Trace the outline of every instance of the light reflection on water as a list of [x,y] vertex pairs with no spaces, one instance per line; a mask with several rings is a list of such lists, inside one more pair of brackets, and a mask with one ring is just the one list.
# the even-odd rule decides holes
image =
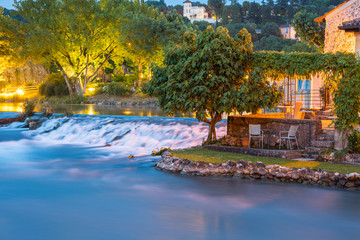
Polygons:
[[22,103],[7,103],[1,102],[0,105],[0,112],[22,112]]
[[[151,106],[143,106],[133,105],[129,106],[113,105],[106,105],[84,104],[51,104],[50,106],[54,112],[59,113],[67,113],[93,115],[113,115],[136,116],[159,117],[166,117],[167,115],[163,113],[159,107]],[[22,112],[22,103],[8,103],[0,102],[0,112]],[[196,117],[191,113],[185,114],[179,113],[174,116],[177,117]],[[44,105],[38,104],[35,110],[38,112],[43,112],[45,107]]]

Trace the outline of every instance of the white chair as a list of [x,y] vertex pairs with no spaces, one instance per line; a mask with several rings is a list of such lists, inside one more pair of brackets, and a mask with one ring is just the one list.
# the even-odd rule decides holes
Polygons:
[[[281,149],[281,144],[283,140],[287,141],[287,145],[288,149],[290,145],[290,149],[292,149],[291,142],[293,140],[295,140],[297,148],[299,149],[298,142],[296,137],[297,131],[299,126],[297,125],[291,125],[289,131],[280,131],[280,135],[279,133],[280,138],[279,149]],[[286,136],[282,136],[285,134],[286,134]]]
[[259,125],[249,124],[249,148],[251,148],[251,140],[254,139],[258,139],[259,143],[259,147],[260,147],[260,143],[261,141],[261,146],[263,149],[263,132],[261,130],[261,126]]

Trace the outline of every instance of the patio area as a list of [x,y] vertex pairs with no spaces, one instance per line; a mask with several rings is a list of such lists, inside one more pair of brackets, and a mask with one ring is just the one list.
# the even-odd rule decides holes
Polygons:
[[[333,148],[334,142],[334,131],[328,126],[331,122],[313,114],[308,114],[310,119],[289,119],[280,113],[271,113],[269,114],[260,114],[240,116],[229,116],[227,124],[227,135],[224,141],[219,145],[206,146],[206,148],[218,151],[222,151],[246,154],[256,156],[262,156],[282,158],[293,159],[316,159],[322,149]],[[257,126],[260,130],[261,134],[256,138],[251,140],[251,148],[249,148],[249,126]],[[291,128],[296,130],[295,136],[290,143],[286,138],[288,132]]]

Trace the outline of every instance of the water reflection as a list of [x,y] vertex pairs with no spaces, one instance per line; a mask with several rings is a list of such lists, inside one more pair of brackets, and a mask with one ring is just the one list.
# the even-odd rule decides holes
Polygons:
[[4,102],[0,103],[0,112],[22,112],[22,103],[7,103]]
[[[134,105],[130,106],[112,105],[106,105],[84,104],[50,104],[51,109],[56,113],[71,113],[76,114],[99,115],[113,115],[136,116],[159,117],[166,117],[167,115],[163,113],[159,107],[151,106],[140,106]],[[1,102],[0,105],[0,112],[22,112],[22,103],[5,103]],[[177,117],[188,117],[193,118],[196,116],[191,113],[186,114],[179,113],[174,116]],[[44,105],[38,104],[34,110],[38,112],[43,112],[45,107]]]

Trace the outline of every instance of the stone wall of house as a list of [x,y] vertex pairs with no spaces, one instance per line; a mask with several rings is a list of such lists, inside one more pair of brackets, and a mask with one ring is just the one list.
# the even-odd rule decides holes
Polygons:
[[341,23],[352,20],[356,18],[360,18],[360,1],[355,1],[352,5],[346,8],[335,15],[331,14],[326,17],[325,43],[324,52],[332,52],[334,53],[339,51],[342,52],[346,52],[355,53],[355,49],[356,39],[353,33],[347,33],[343,30],[337,28],[343,24]]
[[[298,143],[300,148],[307,147],[311,145],[311,141],[316,141],[317,135],[322,132],[321,120],[305,119],[292,119],[270,118],[258,118],[254,117],[238,116],[234,117],[229,115],[227,126],[227,135],[240,138],[249,137],[249,124],[260,124],[262,129],[268,129],[275,130],[272,132],[276,132],[276,137],[279,138],[280,131],[288,131],[291,125],[299,125],[297,136]],[[267,138],[263,141],[266,142]]]

